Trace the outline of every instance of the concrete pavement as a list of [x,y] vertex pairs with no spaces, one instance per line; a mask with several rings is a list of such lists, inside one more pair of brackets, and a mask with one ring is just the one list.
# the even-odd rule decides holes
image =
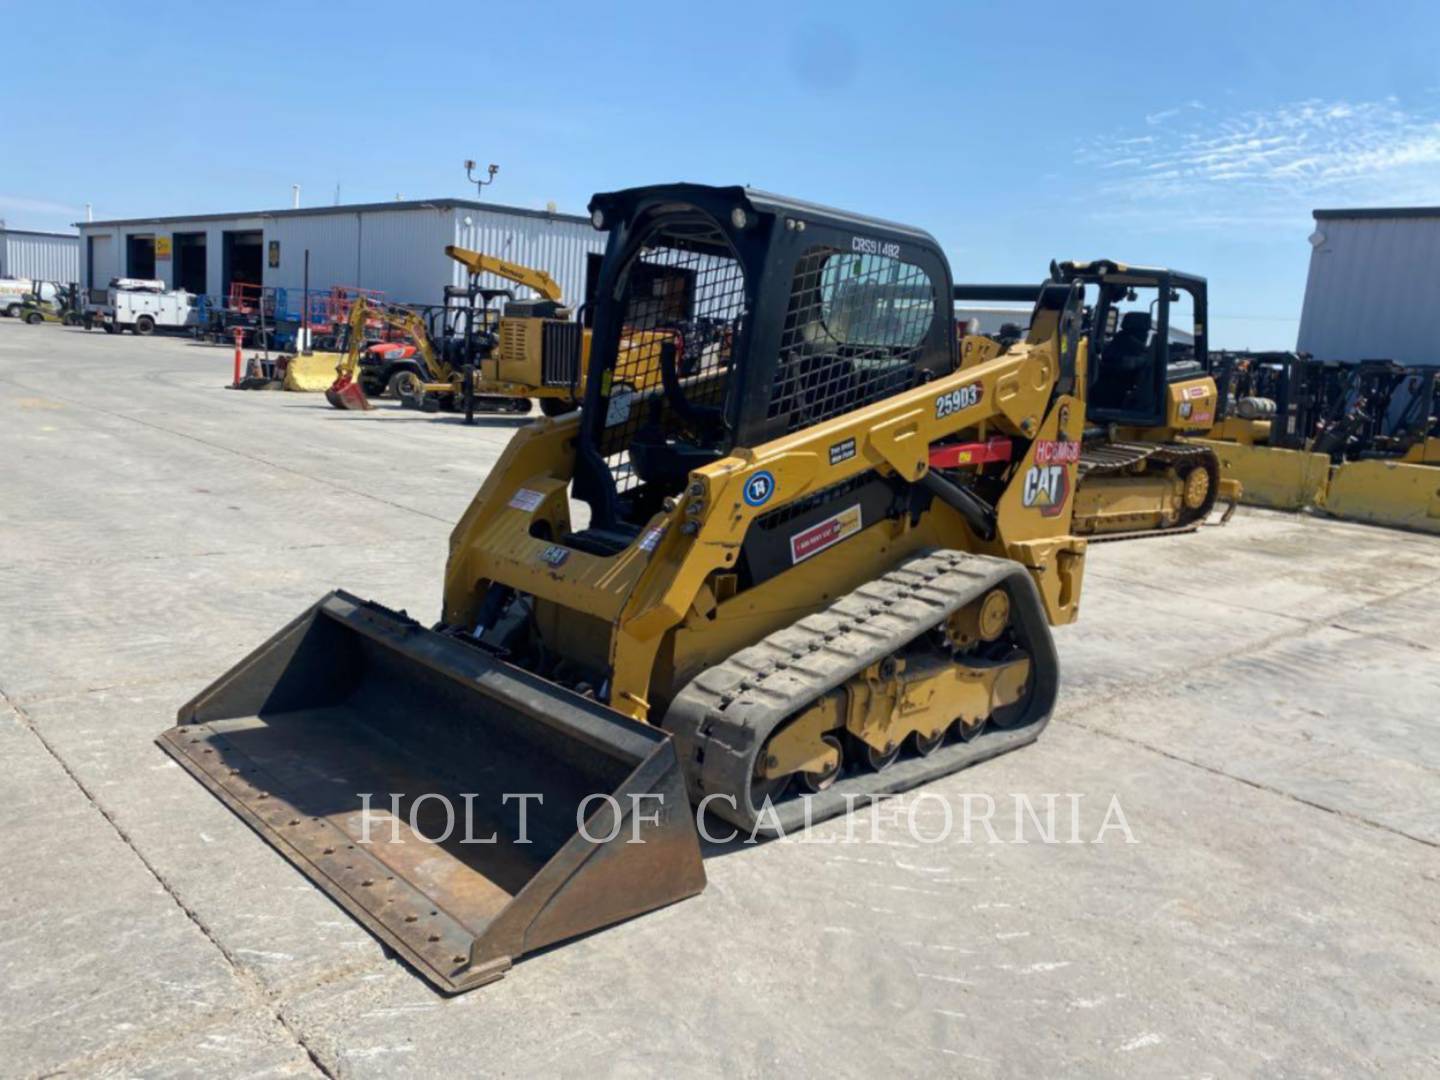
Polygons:
[[[181,703],[323,593],[336,585],[430,620],[437,611],[448,533],[518,421],[496,417],[473,427],[391,406],[366,414],[338,414],[317,395],[228,392],[229,353],[180,339],[144,340],[0,320],[0,755],[9,797],[0,804],[0,1060],[7,1075],[412,1075],[877,1073],[1169,1075],[1435,1073],[1440,1064],[1440,541],[1352,524],[1243,509],[1225,529],[1091,549],[1080,622],[1057,633],[1065,678],[1058,717],[1035,746],[928,786],[927,794],[992,797],[1006,821],[1015,795],[1076,794],[1087,842],[1117,800],[1135,843],[1110,830],[1102,844],[924,843],[876,809],[781,843],[726,848],[709,858],[703,896],[524,960],[500,983],[452,1000],[436,995],[152,744]],[[933,828],[935,801],[914,805],[919,824]]]

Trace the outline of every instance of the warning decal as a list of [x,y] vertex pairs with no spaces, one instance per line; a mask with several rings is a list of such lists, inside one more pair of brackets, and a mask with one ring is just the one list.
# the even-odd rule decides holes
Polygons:
[[790,540],[792,564],[796,564],[859,532],[862,527],[861,505],[857,504],[792,536]]
[[543,492],[523,487],[518,489],[508,502],[508,507],[527,512],[532,512],[540,506],[544,498]]

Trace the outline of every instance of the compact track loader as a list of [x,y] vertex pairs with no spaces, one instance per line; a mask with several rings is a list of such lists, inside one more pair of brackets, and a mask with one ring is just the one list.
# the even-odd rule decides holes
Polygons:
[[1086,349],[1081,285],[1058,279],[1040,288],[1027,338],[1004,353],[959,369],[950,270],[935,239],[916,229],[741,188],[672,184],[594,196],[591,220],[609,235],[594,305],[594,335],[583,409],[518,430],[452,533],[440,619],[432,626],[342,592],[330,593],[185,706],[159,743],[310,878],[440,988],[459,991],[498,978],[519,955],[694,894],[705,886],[694,814],[718,815],[744,834],[774,835],[847,810],[858,797],[901,791],[1034,741],[1049,720],[1060,677],[1050,627],[1078,616],[1086,543],[1071,529],[1085,416]]
[[[1075,494],[1073,532],[1098,539],[1118,539],[1191,531],[1206,522],[1219,499],[1227,501],[1226,521],[1241,491],[1237,482],[1223,478],[1215,450],[1183,441],[1184,435],[1209,431],[1216,419],[1219,394],[1209,368],[1206,343],[1207,291],[1206,279],[1177,271],[1101,261],[1051,263],[1050,276],[1041,287],[961,285],[954,290],[955,301],[1029,300],[1051,286],[1072,286],[1080,291],[1083,310],[1080,331],[1086,341],[1088,361],[1084,388],[1085,436],[1079,451],[1079,487]],[[962,344],[962,367],[1005,352],[1006,344],[970,334]],[[1181,317],[1181,299],[1185,299],[1186,317]]]

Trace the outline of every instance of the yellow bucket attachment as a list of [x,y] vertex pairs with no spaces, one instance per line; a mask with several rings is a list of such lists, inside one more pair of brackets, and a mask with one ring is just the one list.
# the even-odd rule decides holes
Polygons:
[[296,355],[289,358],[285,366],[284,390],[298,392],[324,392],[336,381],[338,365],[342,359],[342,355],[331,352],[316,352],[309,355]]
[[1319,505],[1326,512],[1338,518],[1440,534],[1440,466],[1411,464],[1389,460],[1376,459],[1345,462],[1334,469]]
[[497,979],[523,954],[701,892],[705,882],[694,818],[670,736],[378,605],[333,591],[180,710],[179,725],[160,736],[158,744],[325,892],[440,989],[456,993]]
[[1188,443],[1205,446],[1213,450],[1220,460],[1222,481],[1235,480],[1242,484],[1241,503],[1284,510],[1298,510],[1316,503],[1325,486],[1330,461],[1326,455],[1262,446],[1248,446],[1226,441],[1187,439]]

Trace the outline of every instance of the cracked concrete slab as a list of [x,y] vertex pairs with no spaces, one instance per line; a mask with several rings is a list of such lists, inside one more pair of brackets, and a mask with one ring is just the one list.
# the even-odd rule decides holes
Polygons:
[[[1393,639],[1324,626],[1186,673],[1168,688],[1127,697],[1126,701],[1079,709],[1065,719],[1110,733],[1333,810],[1369,821],[1440,846],[1440,739],[1436,739],[1436,703],[1440,701],[1440,655],[1425,647],[1397,645]],[[1348,673],[1344,680],[1329,677],[1340,669]],[[1252,717],[1252,723],[1234,723],[1236,716]]]
[[[3,987],[4,1021],[0,1025],[0,1059],[9,1075],[40,1075],[61,1069],[74,1060],[100,1056],[145,1034],[166,1031],[185,1032],[249,1005],[251,1000],[226,961],[155,878],[128,842],[111,826],[14,710],[0,705],[0,760],[5,763],[7,797],[0,805],[0,834],[6,838],[6,867],[0,882],[0,983]],[[237,1044],[232,1061],[249,1064],[257,1058]]]
[[222,944],[232,964],[252,975],[268,992],[278,995],[386,963],[382,949],[375,940],[197,783],[154,743],[157,718],[169,714],[198,688],[181,683],[164,683],[129,691],[108,691],[51,699],[27,707],[32,721],[85,785],[98,805],[115,819],[206,931]]
[[[1433,979],[1440,924],[1433,902],[1440,863],[1429,848],[1063,723],[1032,748],[927,786],[925,798],[819,825],[800,840],[731,849],[708,860],[709,887],[701,897],[525,961],[500,983],[459,999],[441,999],[400,969],[384,969],[291,1000],[288,1021],[348,1076],[436,1072],[469,1057],[496,1071],[667,1073],[681,1060],[687,1075],[723,1076],[823,1068],[842,1077],[891,1073],[1190,1075],[1413,1073],[1440,1068],[1440,990]],[[1082,839],[1093,841],[1114,794],[1136,842],[1109,831],[1103,844],[1048,846],[1012,831],[1007,799],[1014,793],[1078,793]],[[965,795],[997,800],[996,844],[975,824],[971,842],[916,843],[904,821],[913,807],[926,839],[942,836],[939,795],[957,807]],[[1060,803],[1056,832],[1069,836],[1069,804]]]

